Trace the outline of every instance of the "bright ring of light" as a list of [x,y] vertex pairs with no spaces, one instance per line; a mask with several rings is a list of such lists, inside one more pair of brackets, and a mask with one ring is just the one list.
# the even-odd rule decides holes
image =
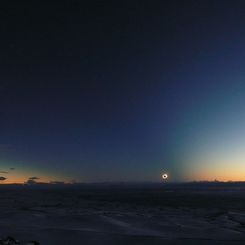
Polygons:
[[167,174],[163,174],[162,177],[162,179],[166,180],[167,178],[168,180],[168,175]]

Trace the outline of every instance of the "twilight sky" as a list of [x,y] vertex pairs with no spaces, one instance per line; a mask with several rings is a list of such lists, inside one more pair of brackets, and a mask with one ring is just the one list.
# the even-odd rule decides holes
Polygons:
[[46,181],[62,180],[67,181],[159,181],[162,171],[168,172],[172,181],[195,180],[245,180],[245,1],[212,0],[127,1],[76,1],[72,0],[53,4],[35,1],[31,4],[15,3],[7,1],[1,4],[0,21],[0,170],[0,176],[6,177],[5,183],[22,182],[31,177]]

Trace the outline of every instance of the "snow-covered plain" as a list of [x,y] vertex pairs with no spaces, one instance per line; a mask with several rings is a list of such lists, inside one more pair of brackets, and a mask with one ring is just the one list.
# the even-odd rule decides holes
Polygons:
[[206,187],[200,188],[157,187],[145,188],[121,187],[89,188],[85,187],[69,188],[53,188],[45,187],[41,188],[25,187],[0,187],[0,238],[11,236],[25,243],[33,240],[37,241],[42,245],[96,244],[116,244],[120,245],[135,244],[147,245],[174,244],[234,244],[238,245],[245,244],[245,189],[227,189]]

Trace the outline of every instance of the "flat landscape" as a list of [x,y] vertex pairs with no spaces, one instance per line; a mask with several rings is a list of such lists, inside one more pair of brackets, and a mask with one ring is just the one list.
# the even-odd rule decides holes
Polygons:
[[190,184],[106,185],[36,186],[16,186],[0,185],[0,238],[13,237],[25,244],[29,241],[37,241],[42,245],[95,244],[139,244],[143,245],[174,244],[234,244],[238,245],[245,244],[245,184],[222,184],[216,183],[208,184],[204,183],[200,184],[194,183]]

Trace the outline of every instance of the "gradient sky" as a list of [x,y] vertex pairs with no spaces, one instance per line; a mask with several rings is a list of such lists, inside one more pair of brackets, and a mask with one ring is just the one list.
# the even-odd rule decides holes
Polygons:
[[54,4],[34,1],[28,4],[8,2],[2,3],[0,17],[0,104],[0,171],[9,172],[0,174],[7,178],[6,183],[26,181],[30,177],[39,177],[41,181],[57,180],[86,182],[113,181],[159,181],[162,172],[167,171],[172,181],[195,180],[245,180],[245,5],[245,1],[208,0],[170,1],[88,1],[60,1]]

